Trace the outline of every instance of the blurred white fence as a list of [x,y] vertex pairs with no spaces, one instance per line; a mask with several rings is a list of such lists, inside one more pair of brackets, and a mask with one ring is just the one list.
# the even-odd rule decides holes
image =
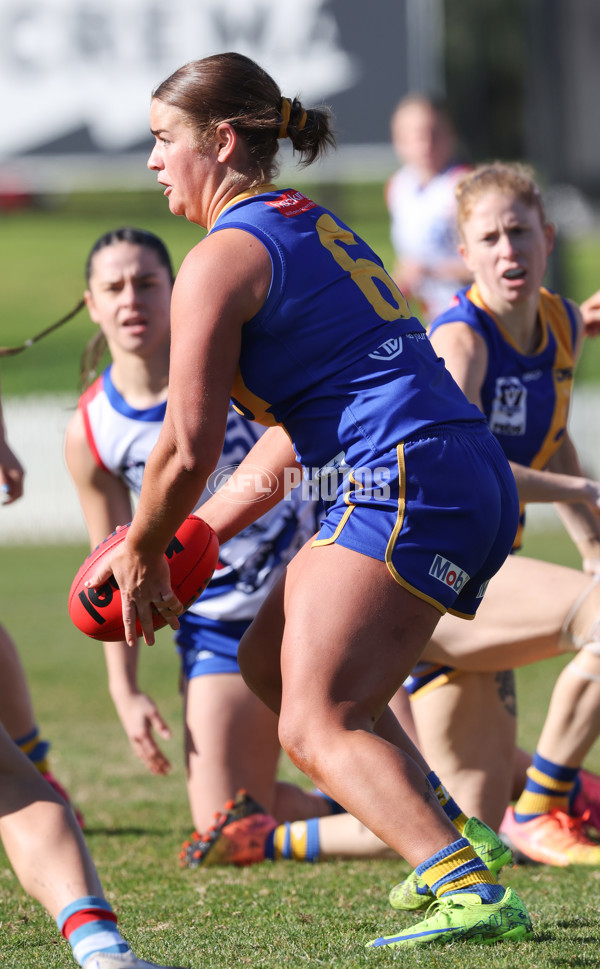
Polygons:
[[4,414],[9,443],[26,470],[24,497],[12,504],[0,507],[0,545],[28,543],[33,544],[73,543],[86,540],[87,535],[77,496],[64,462],[63,445],[66,426],[76,407],[77,397],[44,397],[8,398],[3,403]]
[[[28,397],[4,401],[5,420],[11,445],[26,469],[25,496],[14,504],[0,508],[0,545],[69,543],[86,542],[86,533],[77,497],[64,463],[63,442],[66,425],[76,405],[76,397]],[[600,477],[600,389],[580,388],[575,395],[570,428],[586,472],[589,476]],[[531,506],[527,517],[531,527],[549,527],[555,519],[554,509]]]

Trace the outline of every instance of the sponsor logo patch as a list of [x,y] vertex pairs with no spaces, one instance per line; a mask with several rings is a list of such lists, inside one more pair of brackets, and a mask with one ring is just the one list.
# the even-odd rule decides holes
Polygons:
[[465,583],[469,581],[470,577],[467,573],[458,566],[439,554],[436,554],[429,571],[429,574],[440,581],[445,585],[454,589],[458,593]]
[[311,200],[299,192],[290,190],[284,193],[276,199],[268,201],[265,204],[278,210],[286,217],[293,217],[316,207],[316,203]]

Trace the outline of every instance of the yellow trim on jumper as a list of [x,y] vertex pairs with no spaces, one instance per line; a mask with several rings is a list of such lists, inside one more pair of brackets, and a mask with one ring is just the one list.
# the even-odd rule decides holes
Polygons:
[[247,198],[277,190],[277,186],[273,183],[263,183],[248,189],[237,195],[226,203],[219,210],[208,229],[209,233],[211,231],[219,217],[228,209],[235,204]]
[[235,375],[230,393],[234,410],[247,419],[267,427],[274,426],[280,424],[269,410],[271,404],[252,392],[246,385],[238,367]]
[[535,356],[540,353],[546,348],[548,341],[548,327],[547,320],[540,315],[540,323],[542,331],[541,340],[532,353],[525,352],[495,314],[490,309],[486,304],[481,295],[478,285],[474,282],[465,296],[476,306],[484,310],[493,320],[504,340],[520,354],[528,357]]

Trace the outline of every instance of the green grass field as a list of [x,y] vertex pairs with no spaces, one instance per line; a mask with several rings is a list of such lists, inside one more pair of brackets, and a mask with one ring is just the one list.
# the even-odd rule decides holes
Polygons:
[[[234,969],[238,966],[295,969],[302,966],[360,967],[393,961],[412,967],[531,969],[596,966],[600,960],[600,920],[594,886],[600,885],[600,871],[514,868],[503,878],[524,896],[536,921],[536,942],[489,947],[454,945],[444,950],[400,954],[364,952],[364,941],[411,921],[386,908],[387,890],[409,871],[404,862],[341,862],[307,866],[292,863],[266,864],[249,869],[216,869],[192,872],[177,869],[177,850],[190,829],[181,752],[180,704],[177,694],[177,664],[168,632],[161,631],[157,645],[143,649],[142,682],[170,722],[174,736],[168,747],[175,767],[168,778],[152,778],[131,753],[107,694],[101,645],[83,638],[70,624],[65,606],[69,583],[86,551],[85,547],[28,547],[4,548],[0,561],[1,617],[16,638],[28,672],[39,722],[53,743],[52,767],[74,794],[86,816],[88,841],[109,897],[118,912],[124,934],[142,955],[197,969]],[[45,969],[73,965],[69,949],[46,914],[23,893],[0,850],[0,966],[9,969]],[[549,661],[518,672],[521,743],[533,747],[554,678],[565,661]],[[575,557],[563,539],[552,533],[534,538],[528,552],[575,565]],[[288,762],[281,769],[287,779],[297,776]],[[588,765],[600,768],[596,750]]]
[[[174,729],[169,752],[175,768],[168,778],[151,778],[130,751],[107,694],[101,646],[78,635],[67,616],[66,599],[71,579],[87,550],[83,547],[3,547],[0,559],[0,616],[14,635],[27,668],[40,726],[53,743],[52,766],[86,813],[87,836],[108,895],[118,911],[123,932],[142,956],[197,969],[234,969],[239,966],[294,969],[304,966],[360,967],[393,961],[411,967],[530,969],[597,966],[600,961],[600,917],[594,887],[600,883],[600,871],[515,868],[504,877],[526,899],[536,923],[536,943],[490,947],[454,945],[444,950],[400,954],[364,952],[364,941],[408,922],[386,907],[387,890],[409,871],[404,862],[340,862],[310,867],[288,863],[235,870],[180,871],[177,866],[178,845],[190,832],[183,766],[176,660],[168,632],[161,632],[157,646],[144,649],[142,681]],[[81,298],[84,258],[98,234],[128,222],[160,233],[171,249],[175,267],[200,237],[199,229],[171,216],[159,192],[126,194],[80,195],[57,201],[52,208],[3,216],[0,240],[2,311],[0,346],[20,343],[67,312]],[[46,914],[22,892],[0,849],[0,969],[46,969],[74,965],[67,946]],[[94,328],[84,315],[23,355],[1,361],[2,384],[6,395],[76,391],[79,354]],[[391,251],[380,185],[310,187],[307,191],[356,227],[390,265]],[[550,661],[518,672],[520,741],[533,748],[554,680],[564,661]],[[591,237],[565,247],[566,294],[581,300],[599,285],[599,239]],[[576,556],[563,540],[551,533],[533,537],[530,553],[577,566]],[[597,379],[599,342],[587,345],[580,371],[584,379]],[[592,751],[588,766],[600,770],[600,752]],[[287,778],[298,776],[286,761],[281,770]]]

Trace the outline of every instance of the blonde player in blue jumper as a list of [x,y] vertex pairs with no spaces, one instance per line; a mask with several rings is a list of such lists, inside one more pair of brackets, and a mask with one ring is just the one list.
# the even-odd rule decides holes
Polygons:
[[[473,784],[469,804],[487,802],[504,837],[526,858],[553,865],[600,865],[600,848],[586,834],[577,807],[584,795],[598,800],[598,783],[586,774],[582,793],[579,766],[600,732],[600,598],[597,578],[600,571],[600,484],[583,474],[567,425],[575,365],[581,349],[583,322],[577,306],[542,286],[548,256],[553,244],[553,228],[546,220],[541,195],[528,169],[499,163],[482,166],[464,178],[457,188],[461,251],[475,280],[430,327],[430,340],[470,400],[480,407],[511,463],[521,500],[521,521],[514,548],[519,548],[527,502],[553,502],[582,556],[582,571],[512,555],[492,580],[477,620],[466,630],[448,616],[440,622],[413,676],[414,696],[413,710],[423,747],[452,786]],[[499,720],[498,711],[511,702],[511,690],[497,673],[562,652],[576,651],[556,682],[545,724],[521,796],[502,818],[511,792],[514,743],[514,709]],[[417,908],[413,877],[392,895],[397,907]]]

